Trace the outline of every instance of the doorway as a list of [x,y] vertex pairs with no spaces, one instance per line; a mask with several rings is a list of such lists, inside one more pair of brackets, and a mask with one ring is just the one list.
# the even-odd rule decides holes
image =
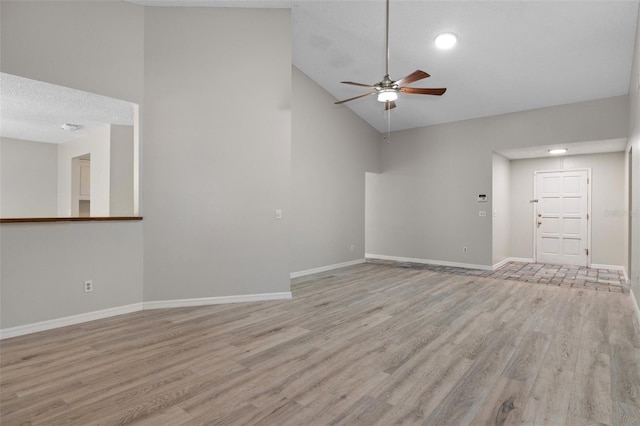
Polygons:
[[72,158],[71,162],[72,166],[71,169],[72,173],[71,186],[71,214],[75,217],[91,217],[91,154],[84,154],[84,155]]
[[590,234],[589,229],[590,207],[589,197],[590,189],[590,169],[579,169],[577,170],[549,171],[534,172],[534,180],[535,208],[534,221],[535,236],[534,241],[535,247],[534,251],[537,263],[561,264],[581,266],[590,266]]

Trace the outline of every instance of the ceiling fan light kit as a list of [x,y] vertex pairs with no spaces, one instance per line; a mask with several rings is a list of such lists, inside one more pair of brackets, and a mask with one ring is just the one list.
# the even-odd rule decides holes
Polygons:
[[398,94],[397,89],[383,89],[378,92],[377,100],[380,102],[388,102],[397,100],[398,96]]
[[[374,90],[372,92],[335,102],[335,104],[341,104],[372,95],[377,95],[377,101],[385,103],[385,110],[387,111],[396,107],[396,101],[400,92],[405,93],[412,94],[431,95],[440,96],[446,92],[446,88],[418,88],[406,87],[410,84],[430,76],[428,73],[418,70],[399,80],[393,81],[389,76],[389,0],[386,0],[386,51],[385,74],[381,82],[373,84],[367,84],[348,81],[343,81],[340,83],[370,88]],[[454,40],[454,45],[457,38],[454,33],[445,33],[453,36]]]

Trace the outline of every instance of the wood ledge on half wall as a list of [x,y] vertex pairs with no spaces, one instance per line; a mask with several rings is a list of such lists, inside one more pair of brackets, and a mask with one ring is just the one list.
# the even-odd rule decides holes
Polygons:
[[141,216],[116,216],[112,217],[62,217],[40,218],[0,218],[0,223],[33,223],[56,222],[80,222],[103,221],[139,221],[144,218]]

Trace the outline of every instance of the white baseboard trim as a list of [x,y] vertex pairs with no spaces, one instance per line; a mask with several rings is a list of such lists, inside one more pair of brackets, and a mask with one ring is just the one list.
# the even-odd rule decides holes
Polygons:
[[407,262],[425,264],[443,266],[448,266],[464,268],[471,269],[488,270],[492,270],[492,266],[486,265],[471,264],[454,262],[434,260],[427,259],[409,258],[393,256],[382,255],[372,254],[365,254],[365,257],[371,259],[388,260],[402,262]]
[[341,263],[329,265],[312,269],[295,272],[290,273],[290,277],[291,279],[323,272],[364,263],[365,263],[365,259],[356,259],[358,260],[349,261]]
[[234,303],[249,302],[290,299],[292,298],[291,292],[277,292],[273,293],[268,293],[241,295],[213,297],[183,299],[152,301],[147,301],[143,302],[143,306],[144,310],[155,309],[159,309],[200,306]]
[[79,314],[55,319],[3,329],[0,330],[0,340],[13,337],[34,333],[81,323],[139,311],[143,309],[143,303],[137,303],[128,305]]
[[532,263],[535,263],[533,258],[527,258],[513,257],[509,257],[508,260],[510,262]]
[[626,272],[626,268],[624,266],[616,265],[598,264],[592,263],[589,267],[596,269],[607,269],[619,271],[622,271],[624,275],[624,279],[628,281],[628,277]]
[[293,298],[291,292],[277,292],[271,293],[241,295],[216,297],[185,299],[143,302],[129,305],[111,308],[45,321],[8,328],[4,329],[0,329],[0,340],[4,339],[67,326],[143,310],[198,306],[232,303],[276,300],[289,299]]
[[639,324],[640,324],[640,308],[633,292],[633,290],[631,290],[630,293],[631,299],[632,297],[632,302],[634,307],[634,311]]
[[510,262],[529,263],[534,263],[534,259],[532,258],[509,257],[493,265],[493,270],[497,270],[498,269]]
[[501,261],[497,263],[492,266],[492,270],[494,270],[494,271],[500,268],[508,263],[512,261],[511,258],[506,258]]

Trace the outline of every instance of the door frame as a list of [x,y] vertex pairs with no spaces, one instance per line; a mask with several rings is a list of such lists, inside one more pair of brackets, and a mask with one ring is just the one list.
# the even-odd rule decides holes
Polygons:
[[[537,175],[544,173],[557,173],[566,172],[587,171],[587,187],[587,248],[588,252],[587,259],[587,267],[591,268],[592,250],[591,244],[592,238],[591,225],[593,216],[592,213],[592,198],[591,194],[592,186],[592,168],[571,168],[569,169],[560,169],[538,170],[533,172],[533,201],[538,199],[534,199],[537,195]],[[534,263],[538,263],[537,255],[537,200],[533,203],[532,213],[533,235],[533,257]]]

